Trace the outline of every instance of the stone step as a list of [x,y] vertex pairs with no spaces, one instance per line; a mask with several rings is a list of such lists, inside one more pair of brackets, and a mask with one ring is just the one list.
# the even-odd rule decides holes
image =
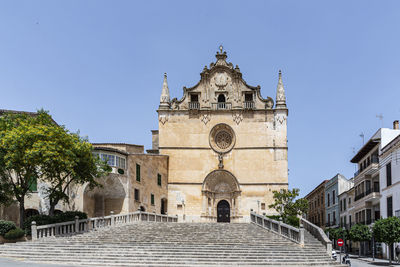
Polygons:
[[96,266],[224,266],[228,265],[253,266],[337,266],[326,253],[325,249],[319,242],[309,234],[305,234],[305,246],[303,247],[257,226],[250,224],[223,224],[209,223],[205,224],[191,223],[139,223],[108,228],[104,228],[97,231],[71,236],[52,238],[45,238],[35,242],[25,242],[3,245],[0,250],[0,257],[17,258],[32,262],[55,263],[71,265]]

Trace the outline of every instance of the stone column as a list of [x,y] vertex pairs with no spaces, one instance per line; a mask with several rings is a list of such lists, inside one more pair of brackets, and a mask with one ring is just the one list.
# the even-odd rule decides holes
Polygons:
[[79,217],[77,216],[75,216],[75,233],[78,233],[79,231]]
[[208,200],[207,196],[203,193],[202,198],[202,209],[204,213],[204,215],[207,215],[207,212]]
[[37,226],[35,221],[32,221],[31,227],[31,231],[32,241],[36,241],[38,239],[37,236]]
[[300,224],[299,235],[299,241],[301,246],[304,246],[304,229],[303,224]]
[[115,220],[114,222],[115,217],[114,216],[114,212],[112,211],[110,211],[111,221],[111,227],[114,227],[115,225]]

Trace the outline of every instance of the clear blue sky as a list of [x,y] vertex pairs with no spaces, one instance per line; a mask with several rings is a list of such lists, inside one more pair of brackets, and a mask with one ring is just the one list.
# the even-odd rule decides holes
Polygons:
[[275,97],[278,70],[282,69],[289,110],[288,132],[289,148],[289,187],[300,187],[303,196],[324,179],[329,179],[339,172],[350,178],[355,168],[349,161],[353,154],[353,147],[357,150],[362,146],[361,131],[368,138],[382,125],[375,115],[383,113],[383,126],[391,128],[393,120],[400,118],[400,1],[196,1],[30,1],[10,1],[0,1],[0,108],[31,111],[43,108],[50,111],[56,121],[72,131],[79,131],[93,142],[126,142],[151,146],[150,130],[158,128],[156,109],[158,105],[164,71],[168,73],[168,81],[172,97],[182,97],[182,86],[192,86],[198,82],[203,67],[212,61],[219,45],[223,44],[228,53],[228,60],[239,66],[248,84],[261,86],[263,96]]

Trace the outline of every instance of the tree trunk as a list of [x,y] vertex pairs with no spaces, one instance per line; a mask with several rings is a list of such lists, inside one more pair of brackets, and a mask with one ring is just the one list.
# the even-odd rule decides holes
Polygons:
[[388,244],[389,256],[389,265],[393,264],[392,263],[392,252],[391,254],[392,250],[392,246],[394,246],[392,244]]
[[49,216],[54,216],[55,206],[57,205],[58,201],[57,202],[53,201],[50,200]]
[[362,244],[360,240],[359,245],[359,257],[361,257],[361,244]]
[[23,196],[19,202],[19,225],[20,223],[19,227],[22,228],[23,228],[23,226],[25,218],[25,213],[24,202],[24,198]]

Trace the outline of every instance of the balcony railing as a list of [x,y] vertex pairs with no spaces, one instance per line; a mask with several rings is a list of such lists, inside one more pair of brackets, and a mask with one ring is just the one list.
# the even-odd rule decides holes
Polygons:
[[212,103],[212,109],[215,110],[231,110],[232,106],[232,104],[227,102],[220,102],[216,103]]
[[189,102],[189,110],[199,110],[200,108],[200,103],[198,102]]
[[245,101],[244,104],[244,109],[254,109],[254,105],[255,106],[253,101]]
[[355,177],[361,173],[361,172],[367,168],[372,164],[375,163],[375,164],[379,164],[379,157],[377,156],[372,156],[370,161],[367,162],[366,166],[362,166],[361,168],[354,173],[354,177]]
[[355,196],[354,201],[357,201],[365,196],[365,193],[363,192]]

